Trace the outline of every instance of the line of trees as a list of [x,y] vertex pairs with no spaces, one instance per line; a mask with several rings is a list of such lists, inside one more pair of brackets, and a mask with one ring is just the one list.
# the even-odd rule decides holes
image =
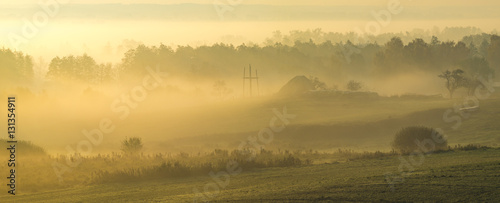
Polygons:
[[[354,44],[350,41],[335,43],[328,41],[318,44],[311,40],[306,42],[296,41],[293,46],[278,43],[266,46],[248,45],[243,44],[238,46],[228,45],[223,43],[194,48],[189,46],[180,46],[175,49],[164,45],[149,47],[142,45],[127,52],[120,67],[124,72],[135,72],[143,70],[145,66],[160,66],[175,74],[189,76],[185,78],[214,78],[230,77],[240,74],[242,64],[249,62],[254,62],[268,74],[276,74],[286,72],[292,75],[304,74],[305,71],[310,74],[321,75],[323,80],[333,80],[355,75],[359,76],[377,76],[384,77],[414,71],[425,71],[435,74],[440,73],[445,70],[459,68],[463,70],[468,77],[486,76],[500,71],[500,36],[484,34],[480,50],[472,43],[447,41],[443,42],[434,36],[429,43],[418,37],[405,45],[399,37],[394,37],[382,46],[376,43],[362,44]],[[470,36],[466,40],[474,37]],[[489,37],[487,41],[485,37]]]
[[0,51],[0,82],[4,82],[3,86],[10,83],[19,83],[22,81],[31,81],[34,76],[33,65],[33,61],[32,57],[21,52],[13,51],[9,49],[2,48]]
[[[444,42],[433,36],[429,42],[417,37],[406,45],[400,37],[394,37],[381,46],[377,43],[355,44],[350,41],[334,43],[328,40],[318,44],[311,39],[307,41],[297,41],[292,45],[276,43],[263,46],[242,44],[237,46],[220,43],[209,46],[192,47],[188,46],[180,46],[173,48],[165,45],[155,46],[149,46],[141,45],[126,52],[121,62],[117,64],[99,64],[89,55],[56,57],[51,60],[46,78],[53,81],[64,80],[86,82],[90,84],[100,84],[107,82],[121,79],[129,82],[130,75],[135,76],[145,74],[145,67],[160,67],[174,76],[183,76],[193,80],[232,77],[241,74],[242,64],[253,63],[269,75],[285,73],[292,75],[301,75],[306,72],[313,75],[321,75],[323,81],[332,81],[352,76],[365,76],[388,77],[394,74],[422,71],[438,74],[446,70],[461,69],[464,76],[472,78],[489,75],[500,72],[500,36],[484,34],[467,36],[458,42],[448,41]],[[18,78],[24,80],[30,80],[33,76],[33,61],[31,56],[5,49],[0,49],[0,65],[1,77]]]
[[127,52],[120,66],[125,71],[139,70],[146,66],[157,66],[168,67],[172,72],[193,76],[226,76],[240,73],[242,64],[254,61],[268,72],[317,72],[335,77],[340,77],[344,74],[388,75],[413,70],[420,70],[437,72],[454,67],[459,67],[472,74],[490,74],[496,69],[500,52],[498,36],[493,35],[488,43],[487,51],[483,53],[478,52],[474,45],[461,42],[441,42],[435,36],[430,43],[418,38],[405,45],[400,38],[395,37],[382,46],[376,43],[364,44],[352,44],[349,40],[345,43],[333,43],[329,41],[319,44],[312,41],[304,42],[297,41],[293,46],[285,45],[278,43],[266,46],[248,46],[244,44],[237,46],[222,44],[215,44],[211,46],[203,46],[195,48],[188,46],[179,46],[176,50],[164,45],[149,47],[143,45]]
[[68,80],[73,81],[84,82],[92,84],[100,84],[106,81],[110,81],[113,79],[112,64],[97,64],[95,60],[91,57],[85,54],[81,56],[75,56],[57,57],[52,60],[49,65],[49,70],[47,74],[47,78],[53,80]]

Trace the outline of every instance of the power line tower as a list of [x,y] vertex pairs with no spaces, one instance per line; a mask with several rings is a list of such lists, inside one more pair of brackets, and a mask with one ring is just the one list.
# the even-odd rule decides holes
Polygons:
[[246,67],[244,67],[243,74],[243,97],[245,97],[245,81],[248,80],[249,80],[249,96],[252,97],[252,81],[255,80],[256,80],[257,86],[257,95],[260,96],[259,87],[259,81],[258,72],[259,71],[255,70],[255,77],[252,76],[252,68],[250,63],[249,67],[249,71],[248,72],[249,74],[250,75],[246,76]]

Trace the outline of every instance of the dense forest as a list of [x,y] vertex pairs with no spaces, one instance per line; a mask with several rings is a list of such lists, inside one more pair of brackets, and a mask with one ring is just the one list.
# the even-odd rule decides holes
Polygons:
[[[463,78],[471,78],[494,76],[500,72],[500,39],[499,35],[482,33],[464,36],[460,41],[442,40],[435,36],[429,36],[430,32],[398,34],[383,34],[376,36],[361,36],[351,33],[326,33],[318,30],[294,31],[286,36],[277,31],[261,45],[253,44],[243,44],[237,45],[221,43],[197,47],[185,46],[172,47],[161,44],[157,46],[140,45],[127,51],[119,63],[99,63],[87,54],[76,56],[58,56],[47,62],[48,70],[35,76],[34,71],[35,62],[32,56],[8,49],[0,49],[0,79],[8,84],[15,84],[29,86],[34,77],[42,78],[45,82],[67,84],[76,83],[90,85],[99,85],[116,82],[129,83],[131,79],[145,73],[145,67],[158,67],[171,75],[189,82],[196,81],[214,82],[212,78],[228,79],[241,77],[243,68],[249,64],[258,68],[268,79],[280,76],[290,77],[306,74],[318,76],[331,87],[338,81],[370,77],[382,80],[391,76],[416,72],[425,72],[437,76],[447,70],[463,70]],[[468,33],[478,33],[476,28],[461,28]],[[14,81],[25,81],[20,84]],[[451,28],[442,32],[450,32]]]

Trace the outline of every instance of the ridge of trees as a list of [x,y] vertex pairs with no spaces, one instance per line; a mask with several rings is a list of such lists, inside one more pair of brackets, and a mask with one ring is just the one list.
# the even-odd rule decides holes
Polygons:
[[[461,41],[441,41],[435,36],[428,42],[418,37],[405,44],[400,37],[393,37],[382,45],[375,43],[354,44],[350,41],[334,43],[330,41],[318,43],[310,39],[306,41],[296,40],[293,45],[287,45],[279,42],[262,46],[241,44],[237,46],[230,44],[218,43],[208,46],[193,47],[189,46],[180,46],[173,48],[162,44],[158,46],[149,46],[141,45],[125,53],[121,63],[115,64],[99,64],[89,55],[56,57],[51,60],[46,78],[50,80],[59,80],[82,81],[94,84],[100,84],[106,81],[112,81],[127,75],[138,75],[145,72],[145,67],[160,67],[172,74],[188,76],[192,78],[215,77],[220,78],[240,75],[243,64],[254,63],[268,73],[277,73],[302,74],[306,72],[331,78],[341,78],[354,75],[369,76],[386,76],[418,70],[438,74],[444,71],[460,68],[466,76],[472,78],[481,76],[485,77],[500,72],[500,36],[482,33],[463,37]],[[0,71],[3,82],[8,78],[15,80],[31,80],[33,76],[33,60],[31,56],[5,49],[0,49]]]

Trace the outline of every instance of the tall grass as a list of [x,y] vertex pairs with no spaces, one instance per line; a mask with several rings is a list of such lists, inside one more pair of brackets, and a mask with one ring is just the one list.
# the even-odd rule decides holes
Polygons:
[[[248,170],[257,168],[278,167],[284,167],[297,166],[312,163],[308,160],[302,160],[295,155],[287,151],[279,152],[275,152],[263,149],[257,152],[249,150],[235,150],[231,151],[219,149],[215,149],[213,152],[209,153],[195,155],[183,153],[173,156],[165,154],[159,154],[136,157],[128,161],[139,167],[127,167],[113,171],[103,169],[93,172],[91,179],[95,183],[108,182],[127,181],[141,179],[172,178],[205,175],[212,171],[216,172],[225,169],[229,163],[237,163],[239,167]],[[140,164],[140,162],[156,163],[154,164]],[[121,158],[127,159],[126,156]]]
[[[44,150],[27,142],[22,144],[27,148],[31,145],[31,155],[19,158],[16,167],[19,182],[23,184],[18,188],[18,192],[34,192],[83,185],[117,182],[123,182],[147,179],[165,178],[169,179],[200,176],[207,176],[211,171],[216,172],[226,169],[228,163],[236,163],[245,171],[259,168],[276,167],[294,167],[316,163],[336,163],[366,159],[376,159],[398,155],[395,151],[387,152],[358,152],[348,149],[339,149],[335,151],[321,152],[310,150],[298,150],[292,151],[280,149],[276,151],[262,149],[257,151],[248,149],[231,151],[222,149],[216,149],[212,151],[203,153],[180,153],[174,154],[168,153],[146,154],[139,154],[133,155],[122,153],[99,154],[95,156],[84,157],[78,154],[50,156],[46,154]],[[57,176],[53,163],[65,164],[69,161],[81,161],[77,167],[70,167],[62,174],[61,179]],[[453,148],[450,147],[449,151],[487,149],[478,145],[458,145]],[[0,165],[0,171],[7,171],[7,165]]]

